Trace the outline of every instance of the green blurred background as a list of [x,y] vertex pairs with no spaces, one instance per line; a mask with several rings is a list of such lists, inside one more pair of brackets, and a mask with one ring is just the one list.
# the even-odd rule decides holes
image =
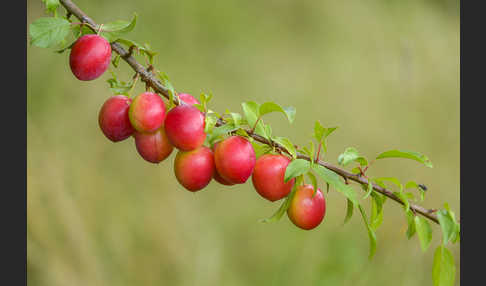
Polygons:
[[[378,246],[375,258],[368,261],[368,236],[358,212],[344,227],[345,198],[333,190],[327,196],[327,212],[323,224],[311,231],[298,230],[285,215],[279,223],[263,224],[257,220],[270,216],[281,204],[267,202],[254,191],[250,180],[244,185],[225,187],[214,182],[198,193],[186,192],[175,180],[172,166],[175,152],[158,166],[146,162],[137,154],[132,137],[116,145],[107,140],[98,128],[97,117],[101,105],[111,95],[106,82],[109,72],[93,82],[80,82],[69,72],[68,53],[56,54],[51,50],[27,47],[28,218],[28,284],[34,285],[432,285],[431,274],[434,248],[440,243],[440,227],[433,225],[434,236],[430,249],[423,254],[416,236],[409,240],[405,237],[406,221],[401,207],[390,201],[385,205],[384,223],[377,231]],[[341,127],[329,139],[329,152],[324,158],[334,164],[345,147],[354,146],[369,159],[388,149],[409,149],[427,154],[435,165],[432,170],[410,160],[380,160],[369,171],[371,176],[396,176],[403,181],[415,180],[429,187],[424,206],[438,209],[446,201],[459,216],[459,1],[400,1],[224,0],[102,1],[76,0],[78,6],[99,23],[131,18],[134,11],[139,15],[138,27],[126,37],[142,43],[149,42],[158,53],[156,66],[167,73],[178,91],[192,93],[213,92],[211,108],[223,112],[227,108],[241,113],[240,103],[247,100],[272,101],[296,107],[298,116],[291,127],[281,114],[268,115],[275,134],[288,137],[300,145],[308,143],[315,119],[327,126]],[[40,0],[28,0],[28,24],[45,14]],[[123,62],[117,72],[126,81],[134,73]],[[451,247],[456,260],[456,284],[459,285],[459,244]]]

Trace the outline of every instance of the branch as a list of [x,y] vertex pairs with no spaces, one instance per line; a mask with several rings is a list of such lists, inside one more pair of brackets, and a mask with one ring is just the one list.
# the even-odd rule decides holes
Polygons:
[[[142,81],[148,86],[154,89],[157,93],[161,94],[168,99],[170,98],[168,90],[163,85],[150,70],[147,70],[144,66],[137,62],[137,60],[117,42],[112,42],[111,45],[112,49],[126,62],[131,66],[134,71],[140,75]],[[100,28],[94,21],[81,10],[70,0],[60,0],[60,3],[64,6],[68,13],[73,15],[81,21],[89,24],[92,29],[95,31]],[[318,164],[338,174],[344,178],[348,179],[363,185],[368,185],[368,180],[361,176],[349,172],[324,161],[317,160]],[[410,203],[410,208],[414,213],[418,213],[432,221],[439,224],[437,216],[433,210],[430,210],[415,204]],[[290,155],[289,151],[277,143],[269,140],[249,130],[245,130],[251,138],[259,142],[270,146],[274,146],[281,151]],[[403,205],[404,203],[395,195],[389,190],[373,183],[373,189],[382,194]],[[301,153],[297,153],[297,158],[298,158],[310,161],[309,157]],[[225,120],[219,119],[216,126],[220,126],[225,124]]]

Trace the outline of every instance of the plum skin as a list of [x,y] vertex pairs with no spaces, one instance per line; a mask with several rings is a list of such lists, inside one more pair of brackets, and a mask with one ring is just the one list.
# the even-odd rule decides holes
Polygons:
[[214,153],[216,169],[219,175],[226,181],[230,183],[237,184],[245,183],[252,173],[254,168],[256,159],[253,147],[248,140],[240,136],[231,136],[221,141],[216,147]]
[[290,202],[290,205],[287,211],[287,214],[290,220],[298,227],[305,230],[310,230],[318,226],[322,221],[325,215],[326,207],[325,199],[320,189],[318,188],[313,198],[314,190],[313,185],[305,184],[298,187],[293,196]]
[[136,148],[140,156],[147,161],[153,163],[159,163],[167,158],[173,151],[173,147],[170,143],[166,135],[163,126],[156,131],[157,132],[151,133],[141,133],[135,131],[134,136]]
[[185,151],[193,150],[203,145],[207,134],[204,132],[205,124],[205,116],[197,108],[191,105],[184,104],[175,107],[168,112],[164,124],[166,133],[172,145],[180,150]]
[[174,170],[176,178],[183,187],[192,192],[199,191],[208,185],[213,177],[215,169],[213,153],[211,149],[205,146],[200,146],[199,148],[189,151],[178,151],[174,161]]
[[196,104],[200,104],[200,103],[196,98],[189,94],[185,93],[179,93],[177,96],[186,104],[192,105]]
[[[219,183],[223,185],[227,185],[228,186],[233,185],[235,184],[227,181],[222,177],[219,174],[215,168],[215,170],[213,178]],[[212,150],[214,154],[215,149],[219,143],[220,142],[216,142],[213,146],[212,149]]]
[[77,79],[84,81],[94,80],[103,74],[107,69],[111,60],[111,46],[107,40],[100,36],[92,34],[90,34],[79,37],[71,49],[69,62],[71,70]]
[[145,92],[136,96],[133,100],[130,106],[129,113],[129,118],[132,125],[138,132],[145,133],[150,133],[154,132],[161,127],[164,122],[166,115],[166,109],[165,104],[161,97],[157,94],[152,92]]
[[252,183],[257,192],[264,198],[273,202],[281,199],[287,196],[290,192],[295,182],[295,177],[286,183],[284,183],[285,172],[288,164],[290,163],[290,159],[284,155],[266,154],[257,159],[252,175]]
[[129,137],[133,134],[134,130],[129,120],[128,113],[129,107],[132,99],[122,95],[117,95],[109,98],[105,101],[101,108],[99,112],[98,121],[100,128],[106,137],[113,142],[118,142],[123,140]]

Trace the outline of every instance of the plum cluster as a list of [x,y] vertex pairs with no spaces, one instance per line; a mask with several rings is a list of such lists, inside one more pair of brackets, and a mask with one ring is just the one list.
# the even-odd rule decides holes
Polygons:
[[[178,94],[181,104],[167,111],[164,101],[157,93],[145,91],[132,99],[123,95],[112,96],[105,101],[99,112],[99,125],[104,135],[113,142],[118,142],[133,136],[137,151],[143,159],[151,163],[160,163],[169,157],[174,148],[178,149],[174,162],[174,172],[179,183],[186,189],[192,192],[200,191],[208,185],[213,178],[221,184],[227,186],[245,183],[251,175],[253,185],[259,195],[272,202],[282,199],[289,195],[295,183],[295,178],[285,183],[284,178],[286,169],[291,160],[286,156],[279,154],[264,154],[257,159],[252,145],[244,136],[230,135],[208,147],[203,145],[206,141],[205,124],[205,115],[193,104],[199,104],[198,100],[189,94],[185,93]],[[105,72],[111,60],[111,47],[105,39],[97,35],[86,35],[79,38],[71,49],[70,64],[73,73],[79,80],[93,80]],[[312,229],[319,225],[324,218],[326,206],[324,197],[319,187],[315,192],[312,185],[305,184],[297,187],[287,211],[288,216],[295,225],[303,229]]]

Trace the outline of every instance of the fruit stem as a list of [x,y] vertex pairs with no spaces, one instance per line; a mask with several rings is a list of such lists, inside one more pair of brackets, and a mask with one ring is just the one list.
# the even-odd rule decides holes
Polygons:
[[129,97],[131,97],[131,93],[136,85],[137,82],[139,78],[139,74],[138,72],[134,75],[133,80],[133,82],[131,87],[129,91],[127,92],[129,95]]
[[97,30],[97,35],[100,35],[102,28],[104,24],[101,24],[99,27],[98,32]]

